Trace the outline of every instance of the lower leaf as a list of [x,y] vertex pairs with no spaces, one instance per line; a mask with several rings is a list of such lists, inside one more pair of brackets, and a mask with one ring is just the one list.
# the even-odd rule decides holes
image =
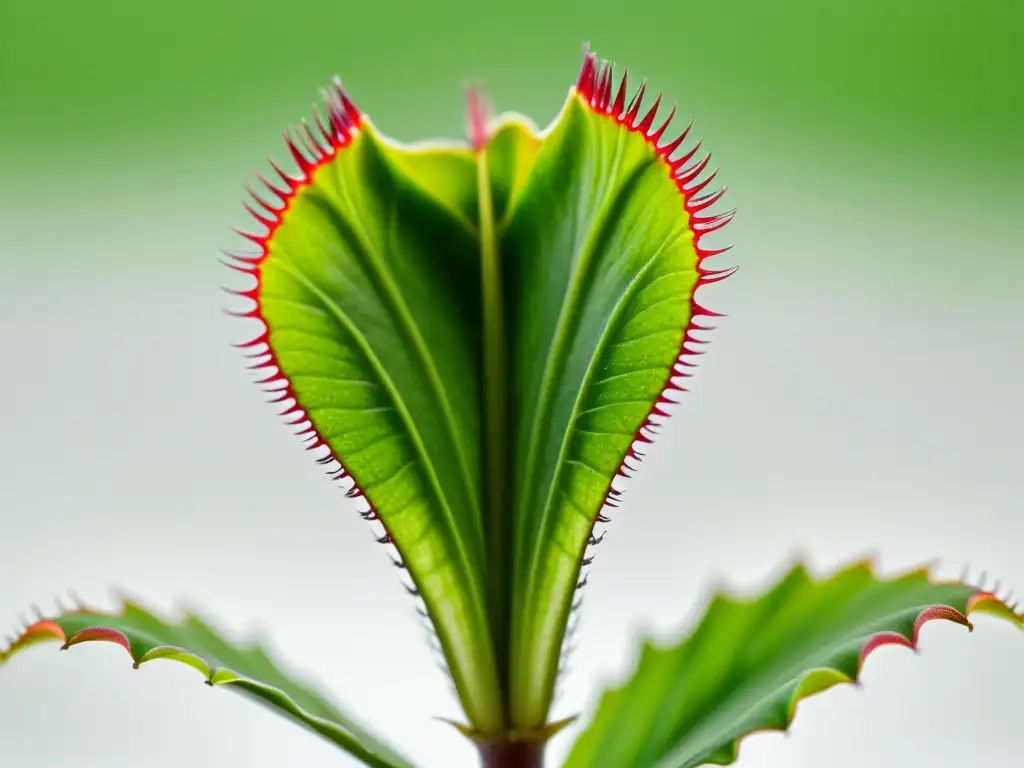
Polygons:
[[248,695],[332,742],[373,768],[411,768],[411,763],[303,683],[287,675],[276,666],[263,649],[257,646],[243,647],[231,644],[197,616],[188,613],[179,623],[171,623],[133,602],[125,600],[119,612],[103,612],[82,606],[51,617],[41,616],[0,652],[0,667],[16,653],[41,642],[60,642],[62,650],[87,642],[99,641],[117,644],[127,651],[135,668],[157,659],[177,661],[198,670],[210,686],[225,686]]
[[716,594],[699,626],[678,645],[660,648],[646,642],[634,677],[620,688],[605,693],[591,724],[580,736],[566,763],[567,768],[622,768],[695,768],[702,765],[729,765],[736,761],[740,739],[756,731],[788,729],[799,701],[841,683],[857,681],[866,657],[881,645],[896,644],[916,649],[921,627],[930,620],[943,619],[974,629],[967,616],[973,612],[993,613],[1024,629],[1024,618],[999,597],[964,583],[935,583],[924,569],[885,581],[874,574],[869,563],[857,563],[824,580],[815,580],[803,566],[797,566],[764,595],[750,601]]

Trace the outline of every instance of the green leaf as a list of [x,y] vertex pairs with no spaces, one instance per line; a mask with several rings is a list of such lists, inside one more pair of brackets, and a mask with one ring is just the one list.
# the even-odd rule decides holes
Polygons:
[[604,694],[591,724],[580,736],[566,763],[567,768],[583,767],[690,768],[707,764],[728,765],[736,762],[739,739],[756,731],[788,729],[800,700],[839,684],[857,681],[866,657],[881,645],[894,644],[916,648],[922,625],[940,618],[973,628],[966,616],[976,611],[1001,616],[1024,629],[1024,618],[995,595],[964,583],[935,583],[925,569],[887,580],[876,577],[868,563],[857,563],[824,580],[814,580],[802,566],[797,566],[766,594],[753,600],[739,600],[718,593],[697,628],[680,644],[661,648],[645,643],[635,675],[623,686]]
[[515,537],[511,722],[522,729],[543,725],[552,697],[563,638],[588,540],[604,504],[617,494],[612,480],[630,469],[626,460],[637,459],[634,442],[650,442],[652,420],[665,416],[666,390],[677,389],[686,369],[677,366],[693,349],[701,317],[712,314],[695,301],[697,287],[727,275],[707,270],[702,261],[718,252],[701,246],[702,236],[723,226],[729,217],[703,213],[722,193],[699,195],[711,179],[702,176],[709,159],[679,148],[688,133],[669,134],[671,116],[658,118],[660,99],[642,109],[643,85],[627,106],[625,76],[613,92],[612,66],[587,55],[577,86],[571,90],[560,116],[544,135],[528,176],[510,201],[501,232],[500,250],[505,272],[515,424],[513,471]]
[[300,173],[298,179],[282,174],[283,188],[269,187],[270,199],[257,214],[268,232],[249,236],[259,247],[258,255],[237,258],[236,267],[255,276],[255,286],[240,292],[255,305],[242,315],[261,320],[265,330],[246,344],[288,418],[339,480],[347,471],[354,483],[351,494],[363,494],[369,503],[368,518],[379,519],[426,606],[470,722],[486,732],[501,728],[502,708],[486,600],[480,408],[480,270],[477,225],[477,164],[470,149],[438,145],[404,146],[382,138],[337,84],[325,97],[328,119],[287,139]]
[[188,613],[180,623],[171,623],[134,602],[125,600],[119,612],[103,612],[82,606],[51,617],[40,616],[0,653],[0,667],[16,653],[41,642],[59,641],[65,649],[87,642],[99,641],[117,644],[128,652],[135,668],[154,660],[164,659],[185,664],[199,671],[210,686],[225,686],[248,696],[317,733],[373,768],[410,768],[411,763],[309,687],[281,671],[259,646],[243,647],[232,645],[197,616]]
[[542,134],[514,113],[488,122],[478,93],[470,96],[470,145],[402,145],[382,137],[337,85],[325,96],[328,118],[287,138],[299,171],[252,211],[268,231],[247,236],[260,247],[257,255],[236,257],[235,267],[254,276],[254,286],[239,292],[254,303],[243,315],[263,322],[264,331],[246,344],[287,416],[338,477],[347,473],[369,504],[366,516],[381,522],[426,606],[474,734],[541,733],[546,723],[567,619],[591,531],[638,441],[647,443],[672,389],[679,389],[701,316],[712,315],[695,301],[696,288],[721,276],[702,266],[712,254],[699,240],[729,220],[704,213],[721,193],[698,195],[711,180],[702,176],[708,162],[667,134],[671,118],[654,128],[659,105],[640,111],[643,87],[628,107],[624,78],[613,101],[611,69],[590,54],[559,118]]

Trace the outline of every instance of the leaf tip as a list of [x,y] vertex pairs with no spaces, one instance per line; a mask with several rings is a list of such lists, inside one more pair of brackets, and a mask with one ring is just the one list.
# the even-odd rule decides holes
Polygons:
[[474,85],[467,89],[466,95],[467,103],[467,132],[469,140],[475,152],[481,152],[487,144],[489,139],[489,125],[492,114],[492,108],[488,96],[482,87]]

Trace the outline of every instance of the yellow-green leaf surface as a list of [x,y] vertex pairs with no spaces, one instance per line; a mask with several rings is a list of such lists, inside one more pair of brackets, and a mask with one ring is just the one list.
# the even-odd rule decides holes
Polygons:
[[514,725],[526,729],[540,726],[548,716],[565,628],[588,539],[617,475],[624,472],[635,442],[650,441],[650,417],[662,415],[666,389],[679,389],[680,360],[692,351],[699,316],[711,314],[696,302],[697,287],[721,275],[708,271],[701,262],[715,253],[700,245],[701,236],[724,225],[728,217],[704,213],[721,193],[698,194],[708,185],[707,158],[682,144],[687,132],[670,131],[671,115],[660,114],[659,102],[643,106],[644,87],[627,99],[627,79],[615,80],[611,65],[589,55],[559,117],[546,132],[525,182],[510,200],[499,240],[505,276],[514,431],[512,449],[514,545],[511,714]]
[[486,731],[500,727],[501,704],[486,601],[480,434],[480,272],[476,226],[476,162],[469,148],[434,145],[407,147],[383,139],[338,86],[325,97],[327,120],[288,139],[300,175],[271,188],[264,208],[255,211],[268,230],[250,237],[261,247],[257,255],[239,258],[235,266],[254,275],[254,286],[242,292],[254,305],[246,314],[262,322],[265,330],[247,344],[284,411],[338,478],[347,473],[371,507],[366,516],[379,519],[425,603],[470,722]]
[[973,628],[966,616],[974,612],[992,613],[1024,628],[1024,619],[997,596],[964,583],[936,583],[924,569],[891,579],[878,578],[867,563],[859,563],[819,581],[797,566],[761,597],[743,601],[720,594],[715,596],[698,626],[679,644],[666,647],[644,644],[636,672],[622,687],[605,693],[588,728],[581,734],[566,763],[567,768],[683,768],[735,763],[740,738],[758,730],[785,730],[792,721],[798,701],[838,684],[857,681],[866,657],[877,647],[891,643],[916,648],[921,627],[930,620],[944,619]]
[[121,612],[104,612],[82,607],[50,617],[41,617],[27,628],[0,655],[0,667],[13,655],[41,642],[59,642],[64,649],[87,642],[99,641],[117,644],[128,652],[135,667],[160,659],[183,663],[199,671],[210,686],[224,686],[247,695],[315,732],[373,768],[410,768],[411,764],[394,750],[305,684],[285,674],[259,646],[242,647],[231,644],[196,615],[187,615],[178,623],[171,623],[133,602],[125,601]]

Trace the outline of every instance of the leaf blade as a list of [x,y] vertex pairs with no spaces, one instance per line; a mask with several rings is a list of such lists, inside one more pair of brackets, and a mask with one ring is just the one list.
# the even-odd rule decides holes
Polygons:
[[262,220],[269,231],[253,238],[261,252],[241,266],[255,278],[255,287],[241,293],[256,305],[247,315],[264,323],[264,331],[244,345],[261,357],[257,367],[289,417],[337,479],[348,474],[371,507],[366,516],[381,521],[425,604],[469,720],[484,731],[499,727],[501,714],[485,596],[479,441],[478,300],[477,233],[467,214],[475,204],[476,162],[462,148],[435,146],[406,147],[382,138],[339,87],[325,98],[332,127],[305,139],[305,154],[293,138],[289,145],[301,172],[298,179],[284,177],[287,187]]
[[[1016,614],[1003,600],[966,583],[933,581],[925,569],[884,580],[876,577],[869,563],[860,562],[818,581],[801,566],[795,567],[763,596],[746,601],[717,594],[695,629],[678,644],[661,647],[646,642],[634,675],[623,685],[605,692],[591,723],[579,737],[566,762],[567,768],[631,765],[664,768],[695,768],[704,764],[729,765],[735,762],[741,738],[756,731],[788,729],[798,701],[842,683],[857,681],[866,658],[876,649],[890,643],[916,648],[921,627],[930,620],[947,620],[973,628],[967,617],[974,612],[992,613],[1024,628],[1024,614]],[[832,627],[818,620],[831,618]]]
[[283,672],[259,646],[244,647],[232,645],[197,615],[188,612],[179,623],[172,623],[133,600],[124,599],[120,610],[108,612],[82,606],[47,617],[41,616],[0,652],[0,666],[4,665],[17,653],[42,642],[60,642],[62,651],[87,642],[115,643],[128,653],[135,668],[156,660],[174,661],[196,669],[210,686],[226,686],[255,698],[331,742],[373,768],[411,768],[411,763],[358,722],[304,683]]
[[659,103],[640,115],[642,89],[627,109],[625,77],[613,102],[611,68],[590,53],[558,119],[544,135],[529,177],[512,201],[502,243],[516,334],[512,342],[519,427],[515,440],[515,561],[521,565],[515,576],[513,722],[523,729],[542,725],[550,705],[564,633],[586,546],[601,510],[614,494],[613,479],[628,472],[627,459],[637,459],[634,442],[651,442],[645,430],[655,416],[665,416],[666,391],[679,388],[677,363],[689,354],[697,319],[710,313],[695,301],[696,290],[713,278],[701,263],[715,253],[701,246],[696,192],[708,183],[697,180],[707,161],[687,166],[695,151],[673,156],[685,135],[663,142],[670,119],[652,130]]

